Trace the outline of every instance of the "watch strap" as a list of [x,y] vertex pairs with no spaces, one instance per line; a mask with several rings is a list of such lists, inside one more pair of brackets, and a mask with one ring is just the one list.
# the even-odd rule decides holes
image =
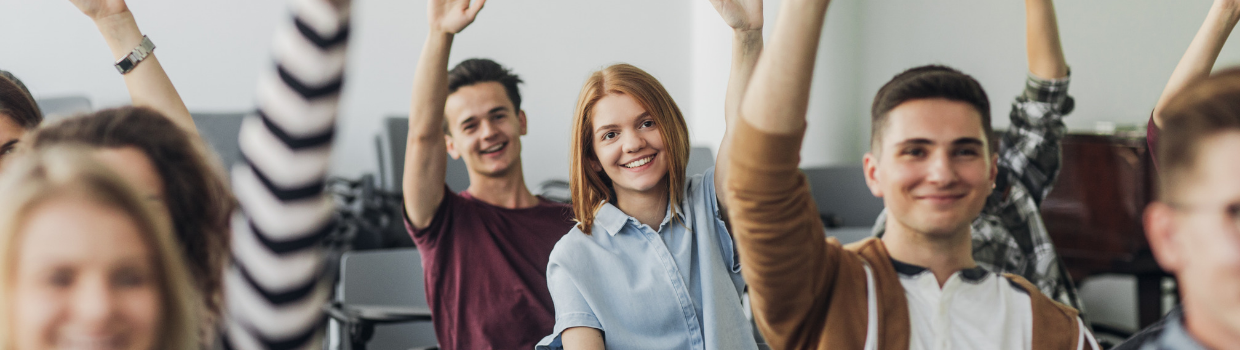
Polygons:
[[115,64],[116,69],[122,74],[125,74],[131,71],[143,60],[152,53],[155,48],[155,46],[151,40],[145,35],[144,35],[140,44],[136,47],[127,55],[118,60]]

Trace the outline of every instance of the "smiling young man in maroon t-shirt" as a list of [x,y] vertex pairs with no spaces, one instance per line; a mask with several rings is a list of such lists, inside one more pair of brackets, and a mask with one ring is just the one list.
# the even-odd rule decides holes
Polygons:
[[[497,63],[483,59],[469,59],[450,70],[446,69],[453,36],[471,24],[484,2],[464,0],[430,0],[428,10],[430,29],[415,73],[403,180],[406,226],[422,256],[428,301],[441,349],[531,349],[543,335],[550,333],[554,322],[552,302],[546,284],[545,272],[551,248],[574,225],[569,207],[536,196],[526,187],[522,169],[520,136],[526,133],[526,114],[520,109],[519,78]],[[452,193],[445,184],[447,156],[465,160],[471,185],[464,193]]]

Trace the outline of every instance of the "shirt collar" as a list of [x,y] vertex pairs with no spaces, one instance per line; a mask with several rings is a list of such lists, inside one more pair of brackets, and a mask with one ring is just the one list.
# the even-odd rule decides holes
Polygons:
[[[907,263],[892,258],[891,261],[895,270],[901,275],[912,277],[922,273],[929,272],[928,268]],[[977,267],[961,270],[958,273],[962,280],[968,282],[976,283],[985,279],[990,272],[979,266]]]
[[[639,221],[622,211],[610,202],[605,202],[595,215],[595,226],[599,227],[613,237],[620,232],[626,223],[630,222],[635,226],[641,225]],[[668,211],[659,227],[655,229],[660,230],[670,222],[671,214],[671,206],[669,206]],[[677,210],[676,215],[683,224],[685,221],[685,216],[681,210]]]
[[1177,309],[1167,316],[1168,319],[1158,340],[1159,349],[1205,350],[1206,348],[1190,335],[1184,327],[1182,309]]

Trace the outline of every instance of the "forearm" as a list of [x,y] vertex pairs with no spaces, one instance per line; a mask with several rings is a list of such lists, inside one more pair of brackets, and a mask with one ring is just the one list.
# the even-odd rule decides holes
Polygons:
[[561,336],[562,343],[565,350],[603,350],[605,346],[602,333],[597,329],[585,327],[573,327],[565,330]]
[[403,189],[407,213],[413,224],[420,228],[429,224],[442,198],[447,158],[444,125],[444,111],[447,95],[447,65],[453,34],[432,31],[425,43],[415,72],[411,100],[403,182]]
[[[755,67],[762,50],[762,34],[760,29],[754,30],[734,30],[733,40],[732,61],[725,101],[725,134],[716,156],[715,184],[717,193],[723,193],[723,188],[729,167],[728,156],[731,150],[732,131],[739,114],[740,106],[745,90],[749,83]],[[726,196],[719,196],[722,210],[726,212]]]
[[765,53],[758,62],[752,79],[743,98],[741,106],[741,117],[759,130],[776,133],[789,133],[803,129],[805,122],[812,74],[825,14],[829,1],[819,0],[785,0],[782,4],[771,41],[765,48]]
[[[122,75],[134,106],[149,107],[165,115],[192,135],[198,134],[191,115],[154,53],[152,53],[129,72]],[[142,42],[142,35],[131,12],[126,11],[112,15],[95,19],[95,24],[104,38],[111,52],[114,60],[118,60],[126,56]]]
[[1216,1],[1209,12],[1204,22],[1174,70],[1154,109],[1153,117],[1155,125],[1162,127],[1163,123],[1162,110],[1173,96],[1194,82],[1206,79],[1209,75],[1229,35],[1240,19],[1240,8],[1229,2],[1223,1]]
[[1054,7],[1052,0],[1026,0],[1026,16],[1027,52],[1029,71],[1036,76],[1045,79],[1057,79],[1068,76],[1068,68],[1060,39]]

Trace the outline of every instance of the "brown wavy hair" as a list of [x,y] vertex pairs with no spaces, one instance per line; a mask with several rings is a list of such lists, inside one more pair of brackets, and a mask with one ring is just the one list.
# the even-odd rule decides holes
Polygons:
[[20,80],[7,71],[0,70],[0,114],[4,114],[10,118],[18,125],[27,130],[33,129],[39,125],[43,119],[43,114],[27,88]]
[[680,210],[679,205],[682,198],[690,147],[688,129],[683,115],[670,95],[657,79],[637,67],[627,64],[616,64],[595,72],[587,79],[580,93],[574,117],[570,155],[570,188],[577,228],[589,236],[597,212],[603,204],[615,200],[615,193],[611,179],[602,171],[593,171],[591,164],[598,161],[593,142],[593,123],[594,107],[599,100],[609,95],[620,94],[630,96],[654,118],[666,148],[668,167],[667,182],[670,206],[674,212]]
[[5,193],[6,199],[0,202],[0,257],[0,303],[0,348],[9,349],[13,324],[22,320],[13,319],[8,306],[15,300],[10,300],[11,283],[19,251],[20,229],[25,219],[41,204],[60,198],[73,197],[118,210],[127,215],[138,228],[154,263],[161,299],[160,320],[154,349],[193,349],[199,346],[200,315],[199,296],[194,287],[166,219],[156,216],[131,187],[112,171],[86,154],[86,149],[69,146],[57,146],[24,154],[0,177],[0,193]]
[[164,184],[164,202],[170,214],[174,232],[180,243],[187,264],[197,287],[201,290],[208,318],[215,319],[221,311],[223,270],[228,260],[230,236],[229,219],[235,203],[223,175],[222,166],[211,158],[203,143],[155,110],[141,107],[120,107],[64,120],[41,128],[34,135],[32,145],[37,149],[63,144],[78,144],[94,148],[136,148],[150,158]]

